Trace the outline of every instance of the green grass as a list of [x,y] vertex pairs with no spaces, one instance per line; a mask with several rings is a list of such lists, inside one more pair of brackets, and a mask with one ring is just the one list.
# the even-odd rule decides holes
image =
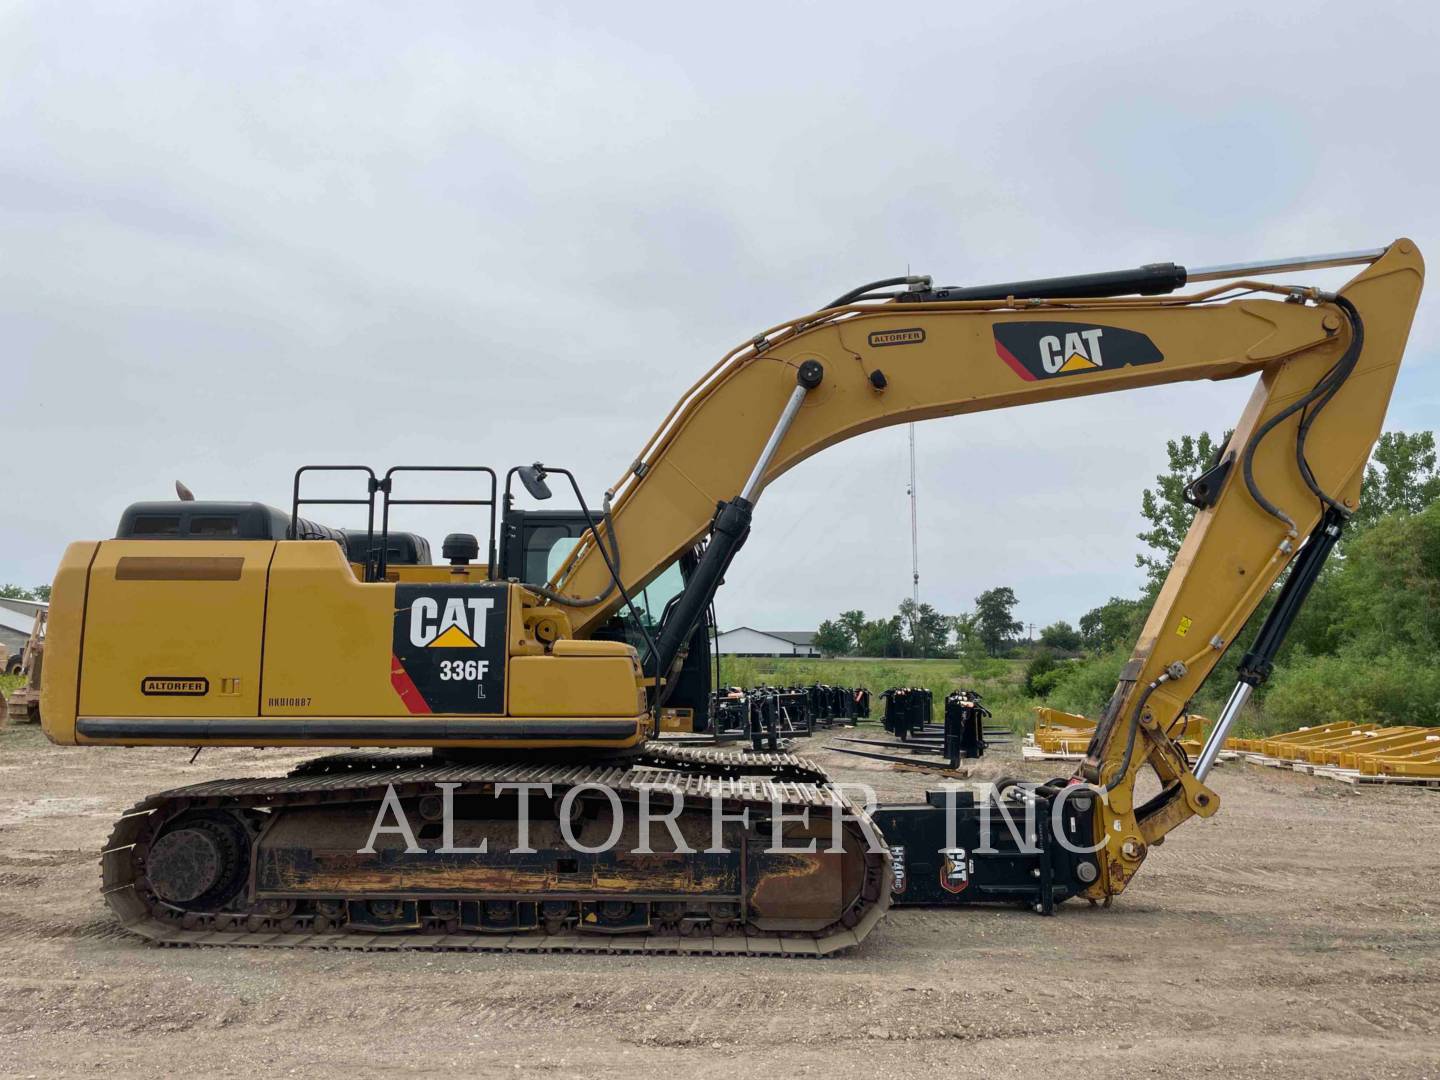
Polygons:
[[[1027,659],[962,659],[906,660],[859,658],[826,659],[721,657],[721,677],[726,685],[808,685],[815,682],[867,688],[875,695],[895,685],[928,687],[935,696],[937,721],[942,698],[955,689],[966,688],[980,692],[997,725],[1004,725],[1019,733],[1034,731],[1035,707],[1043,704],[1096,717],[1112,691],[1125,657],[1118,650],[1113,656],[1077,661],[1068,679],[1052,694],[1037,698],[1025,695],[1023,683]],[[1289,720],[1266,715],[1261,703],[1253,703],[1241,715],[1232,734],[1242,736],[1267,735],[1299,726]],[[1211,690],[1196,702],[1196,710],[1212,721],[1218,714],[1229,684],[1220,678],[1212,680],[1220,689]],[[871,714],[878,718],[881,710],[877,702]]]
[[[781,686],[820,683],[869,689],[874,696],[891,687],[916,686],[929,688],[934,696],[938,721],[944,697],[962,687],[979,692],[998,723],[1006,724],[1016,731],[1030,730],[1035,700],[1025,696],[1022,686],[1026,661],[987,658],[930,660],[850,658],[824,659],[784,658],[721,657],[721,679],[725,684],[749,687],[764,684]],[[878,701],[872,707],[872,716],[880,716]]]
[[0,690],[8,694],[12,690],[24,684],[26,677],[0,674]]

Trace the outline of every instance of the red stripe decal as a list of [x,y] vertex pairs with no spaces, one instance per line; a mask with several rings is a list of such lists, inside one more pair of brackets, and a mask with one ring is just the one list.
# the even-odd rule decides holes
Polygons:
[[1016,357],[996,339],[995,348],[998,356],[1003,360],[1023,379],[1027,381],[1037,381],[1035,375],[1026,370]]
[[428,714],[432,711],[398,658],[392,654],[391,684],[410,714]]

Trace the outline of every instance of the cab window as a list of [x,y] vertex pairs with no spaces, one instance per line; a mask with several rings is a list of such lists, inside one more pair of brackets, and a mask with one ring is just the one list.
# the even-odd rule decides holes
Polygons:
[[587,531],[583,523],[578,521],[573,523],[544,524],[534,527],[525,538],[523,581],[538,584],[548,582],[554,573],[563,563],[578,542],[580,536]]
[[678,559],[663,571],[643,589],[633,596],[637,610],[649,630],[658,627],[671,600],[684,589],[684,581]]
[[565,562],[579,542],[578,538],[567,536],[560,536],[555,539],[548,552],[543,581],[549,581]]

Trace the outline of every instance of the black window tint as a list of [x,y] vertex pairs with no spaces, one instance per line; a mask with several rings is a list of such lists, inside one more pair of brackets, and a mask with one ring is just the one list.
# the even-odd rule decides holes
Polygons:
[[191,519],[189,531],[191,535],[214,536],[239,536],[239,525],[238,518],[231,516],[198,516]]
[[178,535],[180,531],[180,516],[164,516],[153,515],[149,516],[136,516],[131,530],[134,535]]

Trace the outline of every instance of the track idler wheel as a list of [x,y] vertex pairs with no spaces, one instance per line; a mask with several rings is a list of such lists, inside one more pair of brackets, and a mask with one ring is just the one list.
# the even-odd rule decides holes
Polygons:
[[245,886],[250,858],[250,834],[242,822],[224,811],[203,811],[182,814],[167,825],[150,847],[146,857],[146,877],[152,890],[159,899],[179,909],[201,911],[222,908]]

